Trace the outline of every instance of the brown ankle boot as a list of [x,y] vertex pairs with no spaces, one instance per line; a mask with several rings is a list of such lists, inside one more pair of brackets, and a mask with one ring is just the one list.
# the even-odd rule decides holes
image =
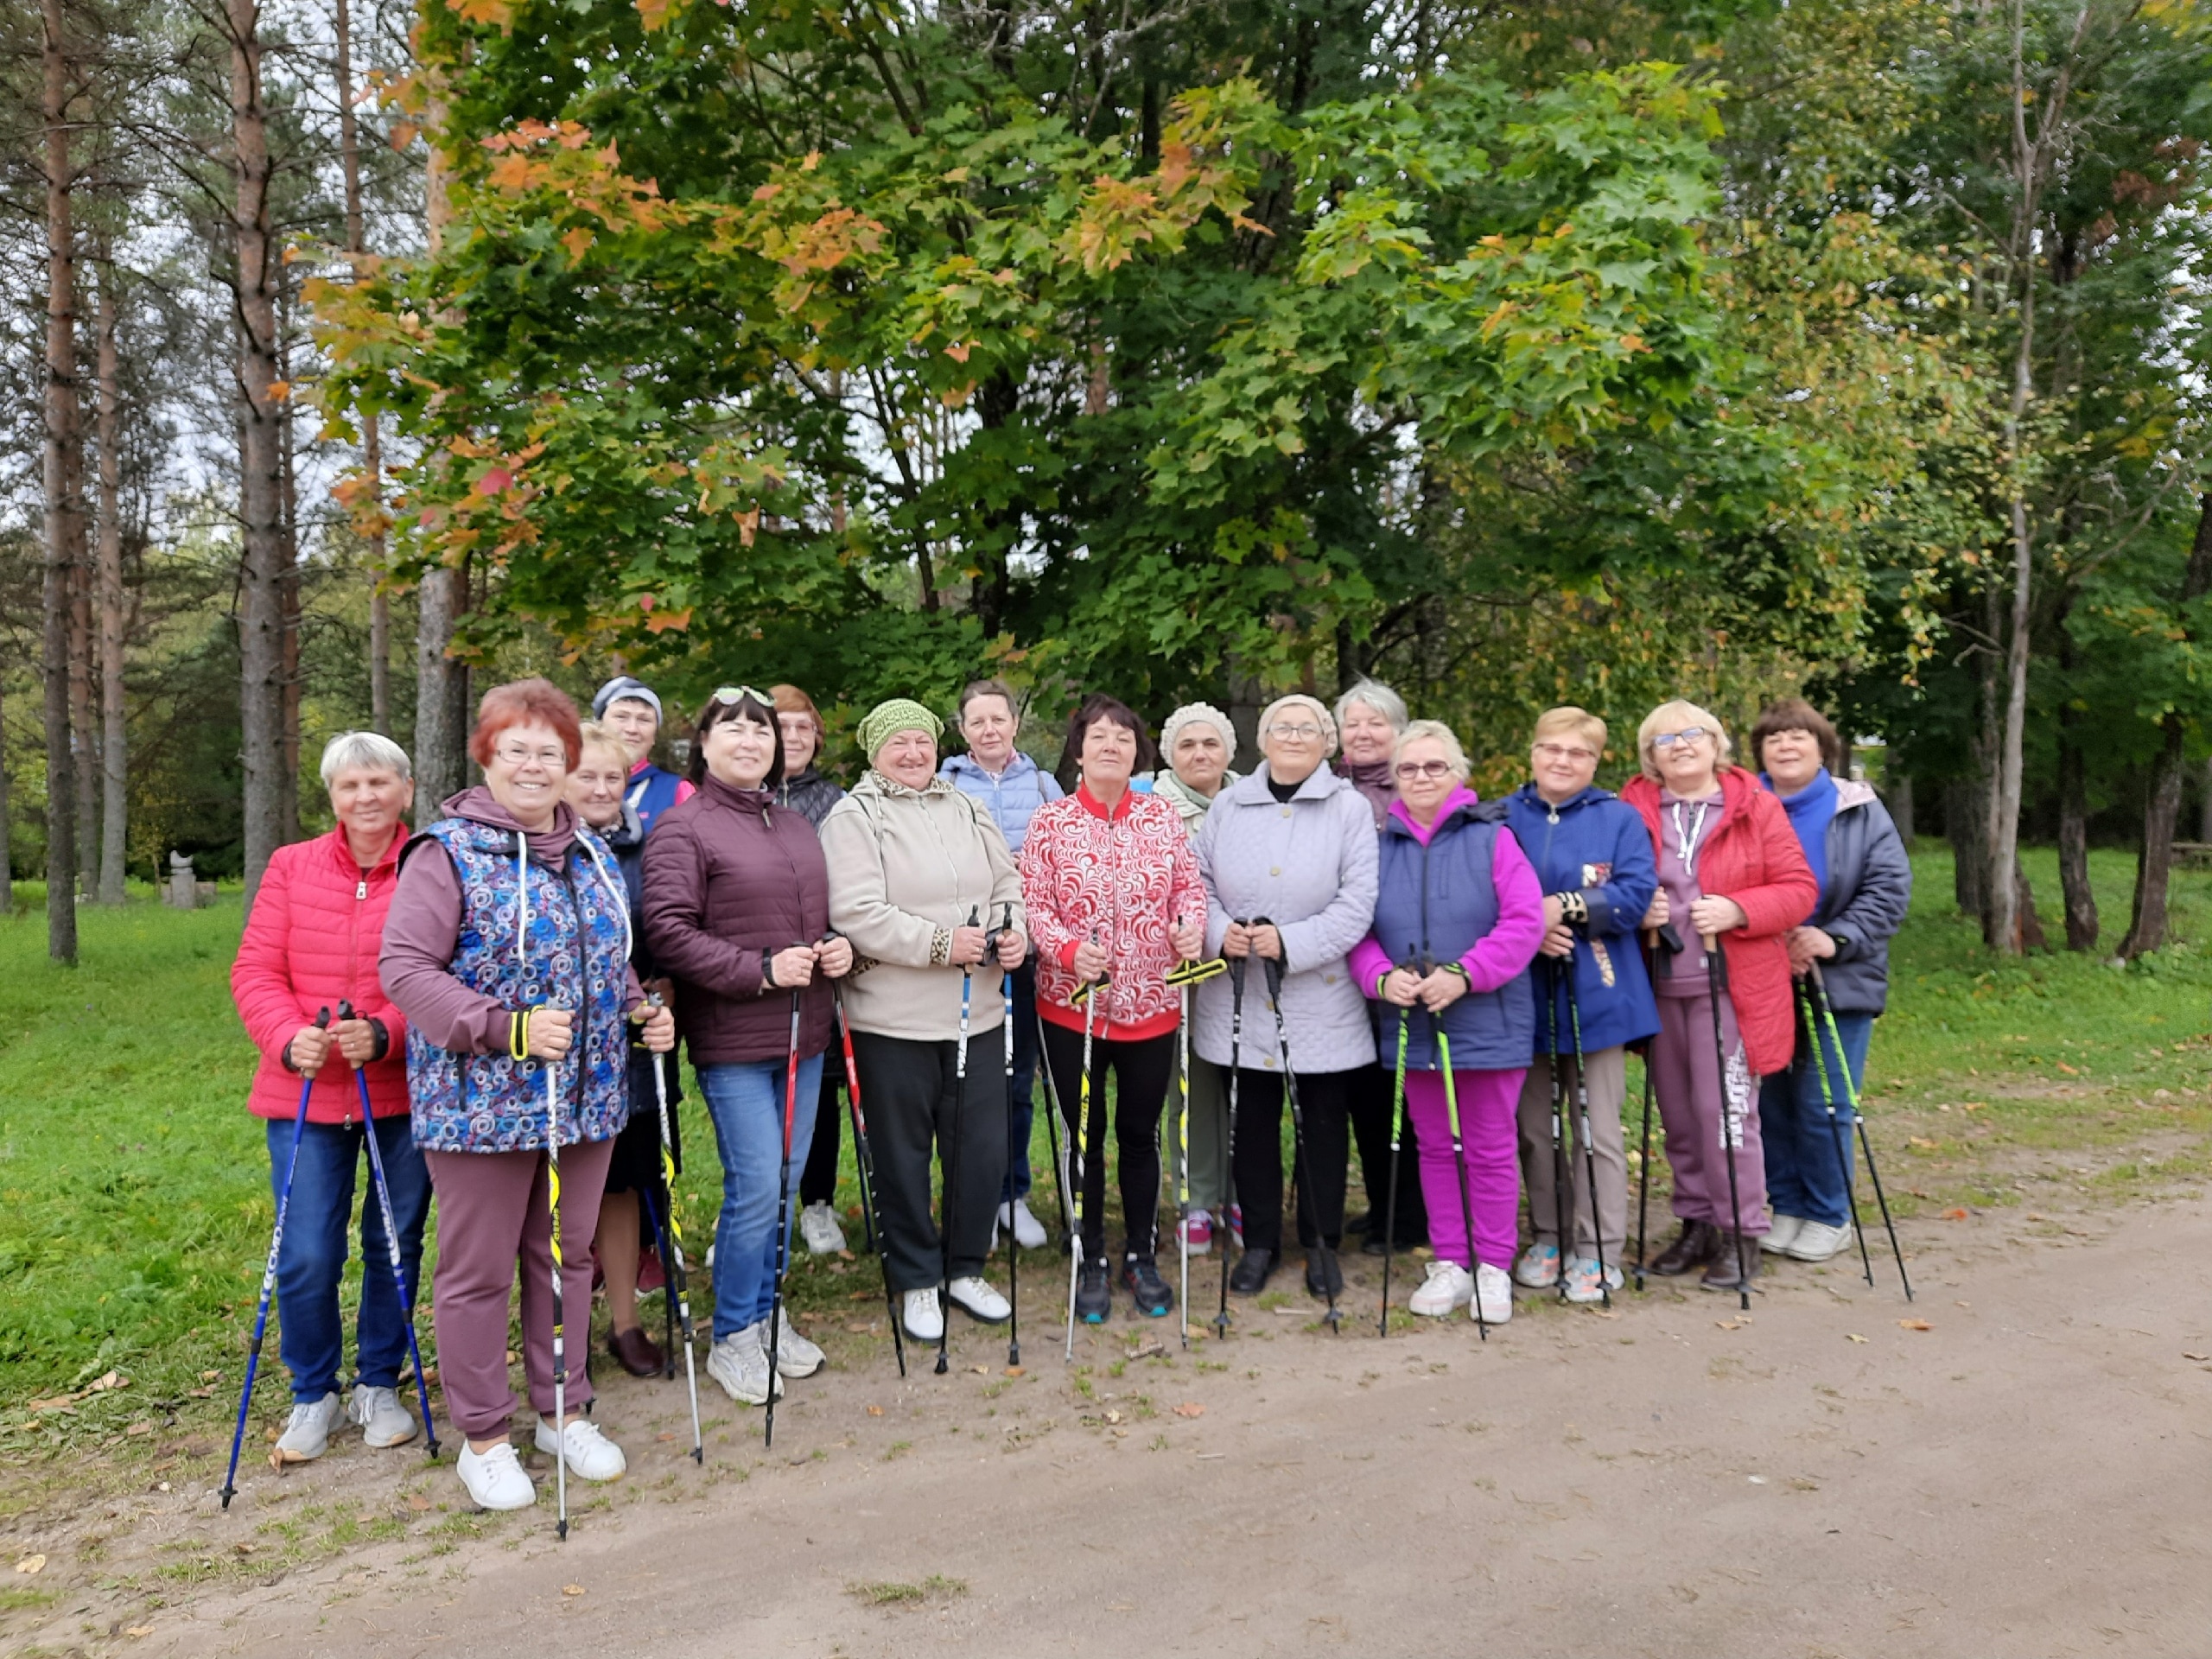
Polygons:
[[1761,1272],[1760,1250],[1757,1240],[1714,1230],[1714,1236],[1718,1248],[1700,1281],[1703,1289],[1728,1293],[1755,1287]]
[[1686,1220],[1676,1240],[1649,1264],[1649,1271],[1662,1276],[1680,1276],[1712,1261],[1720,1247],[1721,1235],[1707,1222]]

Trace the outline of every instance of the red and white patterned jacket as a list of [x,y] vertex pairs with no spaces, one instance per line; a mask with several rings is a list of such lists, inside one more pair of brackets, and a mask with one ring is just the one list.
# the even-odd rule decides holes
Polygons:
[[1078,983],[1071,966],[1077,946],[1094,935],[1109,950],[1109,979],[1097,1011],[1107,1020],[1101,1035],[1123,1040],[1154,1037],[1173,1028],[1179,1014],[1179,995],[1165,983],[1165,975],[1179,959],[1169,935],[1172,925],[1205,918],[1206,900],[1188,836],[1175,807],[1154,795],[1126,792],[1110,813],[1081,786],[1074,794],[1039,808],[1030,820],[1020,861],[1027,928],[1036,951],[1038,1004],[1042,1019],[1079,1029],[1083,1015],[1069,1001]]

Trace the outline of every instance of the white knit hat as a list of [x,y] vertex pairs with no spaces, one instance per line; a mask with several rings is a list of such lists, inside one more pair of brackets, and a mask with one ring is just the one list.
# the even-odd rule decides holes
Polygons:
[[1159,747],[1163,763],[1171,765],[1174,747],[1180,729],[1187,725],[1196,723],[1210,725],[1219,733],[1227,753],[1233,758],[1238,747],[1238,741],[1231,719],[1219,709],[1205,702],[1194,702],[1178,708],[1164,721],[1160,729]]
[[1280,712],[1294,708],[1310,711],[1322,732],[1325,758],[1336,754],[1338,742],[1337,725],[1332,715],[1316,697],[1302,693],[1291,693],[1277,698],[1262,709],[1257,728],[1262,739]]

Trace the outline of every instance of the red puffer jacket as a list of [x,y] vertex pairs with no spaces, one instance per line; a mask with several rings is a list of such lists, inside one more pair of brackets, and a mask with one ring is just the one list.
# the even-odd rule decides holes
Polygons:
[[[1726,813],[1697,858],[1698,887],[1706,895],[1729,898],[1745,911],[1748,925],[1719,936],[1732,999],[1751,1071],[1764,1076],[1785,1070],[1792,1062],[1796,1027],[1790,972],[1783,939],[1789,930],[1808,918],[1817,901],[1818,886],[1780,801],[1760,787],[1754,774],[1733,766],[1719,775]],[[1660,785],[1641,775],[1624,786],[1620,798],[1640,812],[1653,839],[1655,860],[1662,831]]]
[[[397,883],[397,857],[407,835],[401,824],[372,868],[363,871],[349,849],[342,826],[315,839],[277,849],[256,893],[231,976],[234,1002],[260,1057],[249,1109],[264,1118],[289,1118],[296,1111],[302,1077],[284,1067],[281,1057],[286,1044],[326,1006],[335,1021],[340,1001],[350,1001],[357,1014],[380,1020],[390,1037],[385,1055],[364,1066],[375,1114],[406,1116],[405,1024],[382,988],[377,968],[385,918]],[[359,1116],[359,1096],[352,1070],[334,1052],[313,1085],[308,1116],[316,1123],[349,1122]]]

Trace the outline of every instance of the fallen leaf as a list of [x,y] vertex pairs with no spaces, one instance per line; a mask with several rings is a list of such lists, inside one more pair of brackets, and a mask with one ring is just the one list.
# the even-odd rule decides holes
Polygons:
[[213,1382],[219,1378],[221,1372],[218,1370],[209,1370],[202,1371],[200,1375],[200,1381],[204,1382]]
[[1135,1360],[1162,1356],[1166,1353],[1164,1344],[1155,1338],[1145,1340],[1137,1346],[1126,1351],[1125,1357]]
[[130,1436],[141,1436],[150,1433],[156,1426],[150,1420],[141,1420],[130,1424],[124,1433]]
[[151,1635],[154,1631],[155,1627],[149,1624],[129,1626],[124,1632],[127,1636],[136,1638],[142,1638]]
[[875,1417],[881,1417],[884,1414],[884,1408],[878,1405],[870,1404],[866,1408],[868,1414]]
[[1924,1319],[1904,1319],[1897,1321],[1899,1327],[1910,1330],[1923,1332],[1929,1332],[1934,1328],[1931,1323]]
[[1942,1218],[1948,1221],[1959,1221],[1969,1218],[1969,1211],[1964,1207],[1955,1207],[1943,1212]]
[[586,1593],[584,1587],[579,1585],[570,1584],[563,1586],[562,1593],[564,1597],[572,1598],[581,1596]]
[[856,1259],[854,1253],[848,1248],[838,1252],[839,1258],[845,1262],[851,1262]]
[[1748,1326],[1753,1322],[1750,1315],[1740,1315],[1715,1322],[1717,1328],[1731,1331]]
[[1178,1404],[1173,1408],[1173,1414],[1188,1419],[1194,1419],[1202,1415],[1205,1408],[1199,1402],[1192,1402]]
[[130,1379],[115,1370],[110,1370],[87,1386],[84,1392],[88,1395],[99,1393],[129,1386]]
[[971,1365],[969,1369],[973,1374],[987,1376],[990,1375],[990,1367],[984,1365]]
[[868,1300],[876,1294],[872,1291],[864,1289],[849,1294],[848,1300]]
[[429,1511],[433,1506],[431,1499],[421,1494],[413,1494],[409,1497],[407,1501],[410,1510],[418,1513]]
[[1103,1414],[1103,1421],[1109,1425],[1119,1425],[1124,1421],[1124,1415],[1118,1408],[1109,1408]]
[[1010,1365],[1005,1369],[1004,1375],[1010,1377],[1021,1376],[1026,1374],[1026,1367],[1020,1365]]
[[1917,1136],[1908,1137],[1910,1145],[1924,1149],[1934,1150],[1938,1148],[1938,1143],[1932,1140]]
[[35,1554],[20,1560],[15,1566],[15,1572],[23,1574],[35,1574],[41,1571],[47,1563],[48,1557],[43,1554]]
[[664,1432],[656,1435],[657,1441],[662,1443],[672,1443],[676,1439],[676,1435],[671,1432]]
[[[2184,1351],[2183,1357],[2186,1359],[2197,1362],[2212,1361],[2212,1353],[2190,1351]],[[18,1571],[27,1570],[19,1566]],[[28,1570],[36,1570],[35,1567]],[[35,1558],[42,1560],[43,1558]]]
[[1846,1333],[1847,1340],[1859,1344],[1866,1344],[1869,1339],[1864,1336],[1854,1333]]

